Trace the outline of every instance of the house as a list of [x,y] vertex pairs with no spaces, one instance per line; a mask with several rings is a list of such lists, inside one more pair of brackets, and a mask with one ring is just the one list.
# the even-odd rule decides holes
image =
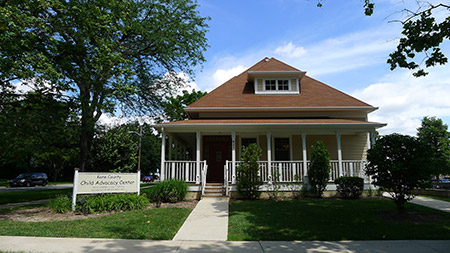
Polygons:
[[236,169],[238,165],[242,146],[256,143],[262,148],[263,152],[259,162],[261,178],[266,185],[274,180],[274,175],[278,176],[277,181],[282,183],[291,182],[296,178],[303,182],[307,173],[312,145],[320,140],[324,143],[330,152],[331,160],[330,187],[335,178],[341,176],[356,176],[365,177],[363,169],[366,162],[366,151],[374,140],[375,130],[387,124],[369,122],[367,115],[377,108],[333,88],[308,76],[305,72],[288,65],[274,58],[264,58],[244,72],[234,77],[184,109],[189,116],[188,120],[160,124],[155,127],[162,133],[161,170],[161,180],[172,178],[182,179],[191,184],[190,190],[205,192],[206,184],[216,185],[228,195],[229,191],[235,189],[236,177]]

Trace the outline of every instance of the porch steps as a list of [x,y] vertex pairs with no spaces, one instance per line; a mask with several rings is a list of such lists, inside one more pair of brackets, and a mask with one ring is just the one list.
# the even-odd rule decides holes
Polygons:
[[225,195],[225,190],[223,184],[219,183],[206,183],[206,185],[204,193],[202,197],[221,197]]

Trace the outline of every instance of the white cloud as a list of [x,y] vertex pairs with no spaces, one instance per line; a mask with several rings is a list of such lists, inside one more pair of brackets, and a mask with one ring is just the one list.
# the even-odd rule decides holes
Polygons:
[[302,56],[306,54],[307,51],[306,51],[304,47],[298,46],[296,46],[291,42],[288,43],[282,46],[277,47],[274,51],[274,53],[285,57],[288,58],[297,58]]
[[352,95],[372,105],[381,108],[369,115],[369,120],[389,124],[385,127],[380,129],[380,134],[389,134],[394,132],[398,132],[404,134],[415,135],[420,124],[421,120],[424,116],[436,116],[440,118],[450,116],[450,77],[444,73],[450,73],[450,66],[446,66],[431,70],[430,75],[422,78],[416,78],[412,76],[410,72],[404,71],[399,74],[390,74],[383,78],[382,82],[372,84],[361,90],[355,91]]
[[224,83],[235,76],[240,74],[246,70],[246,68],[242,65],[238,65],[238,66],[226,69],[220,69],[216,70],[212,76],[212,82],[211,84],[207,86],[206,91],[210,91],[220,85]]

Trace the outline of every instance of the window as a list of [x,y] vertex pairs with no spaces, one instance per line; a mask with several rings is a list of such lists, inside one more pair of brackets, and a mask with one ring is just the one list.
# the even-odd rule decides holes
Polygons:
[[287,80],[278,80],[278,90],[289,90],[289,81]]
[[256,144],[257,142],[256,138],[242,138],[241,141],[241,146],[242,148],[254,143]]
[[274,138],[275,154],[275,160],[278,161],[290,161],[290,139],[288,138]]
[[265,90],[267,91],[278,90],[285,91],[289,91],[289,80],[265,80]]
[[265,89],[268,90],[276,90],[276,80],[265,80]]

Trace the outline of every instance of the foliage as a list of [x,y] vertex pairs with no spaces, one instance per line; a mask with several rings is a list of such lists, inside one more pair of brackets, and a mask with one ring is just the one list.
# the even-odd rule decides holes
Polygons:
[[21,236],[56,237],[85,238],[105,238],[128,239],[151,240],[171,240],[180,228],[192,210],[188,208],[163,208],[159,209],[147,209],[121,212],[109,215],[80,220],[64,221],[31,222],[9,221],[0,220],[0,235]]
[[258,160],[262,152],[261,148],[254,143],[253,143],[245,147],[242,148],[241,161],[242,161],[237,168],[237,185],[236,183],[237,190],[240,196],[247,199],[255,199],[259,197],[261,193],[258,188],[263,184],[258,174],[259,168]]
[[295,175],[294,177],[294,181],[287,184],[288,189],[292,192],[292,196],[294,199],[298,199],[304,196],[305,194],[305,192],[304,185],[300,183],[300,179],[298,175]]
[[202,97],[207,94],[207,92],[197,91],[194,90],[190,93],[186,90],[182,91],[183,95],[179,95],[175,97],[166,97],[166,101],[164,103],[163,101],[164,117],[169,121],[178,121],[188,119],[188,115],[184,112],[184,108],[196,101]]
[[320,198],[322,196],[323,192],[326,188],[329,179],[330,167],[330,158],[329,153],[325,145],[319,140],[312,148],[311,156],[311,160],[310,167],[307,173],[310,186],[311,186],[311,190],[316,196]]
[[[418,7],[414,10],[405,8],[399,11],[401,15],[400,20],[393,20],[402,24],[402,36],[399,41],[397,48],[394,52],[390,53],[387,62],[392,70],[398,67],[407,69],[416,70],[413,74],[415,77],[424,76],[428,74],[423,67],[419,66],[424,62],[426,68],[447,64],[448,60],[447,56],[442,51],[441,46],[445,41],[450,39],[450,5],[445,3],[433,3],[425,1],[416,1]],[[364,0],[364,12],[366,16],[370,16],[374,13],[375,3],[373,0]],[[317,0],[317,7],[323,7],[322,0]],[[416,60],[422,56],[422,60]],[[440,18],[442,16],[445,18]]]
[[[76,198],[78,199],[83,198],[87,201],[84,205],[88,213],[112,212],[113,211],[124,211],[141,209],[145,207],[149,204],[147,197],[143,195],[131,194],[101,194],[99,195],[80,196]],[[77,203],[76,210],[82,212],[82,206]]]
[[414,137],[397,134],[392,134],[381,137],[370,150],[368,150],[366,174],[373,177],[373,183],[390,193],[395,202],[400,213],[404,212],[404,206],[405,202],[413,198],[412,190],[425,187],[429,184],[433,170],[429,161],[430,151],[428,147]]
[[419,139],[423,144],[427,145],[431,148],[432,152],[430,154],[429,160],[437,178],[441,174],[450,174],[450,133],[447,131],[448,127],[442,120],[434,117],[423,117],[421,125],[418,129],[417,135]]
[[268,186],[268,191],[267,193],[269,197],[269,199],[276,200],[278,200],[278,198],[284,198],[284,193],[279,190],[283,187],[283,185],[279,183],[280,175],[279,171],[275,170],[273,171],[272,172],[272,179],[269,183]]
[[406,217],[397,215],[395,205],[392,201],[385,199],[372,199],[352,201],[347,201],[336,199],[310,199],[306,200],[275,201],[271,200],[245,201],[238,201],[230,202],[228,229],[228,241],[325,241],[358,240],[446,240],[450,239],[450,234],[447,229],[450,225],[450,214],[429,208],[407,203],[410,212]]
[[[79,136],[77,128],[79,123],[75,113],[71,108],[73,103],[61,102],[48,95],[30,92],[22,96],[12,98],[7,102],[0,105],[0,169],[2,177],[14,177],[23,172],[39,171],[47,173],[50,180],[57,180],[61,178],[62,174],[73,174],[73,169],[78,161],[78,149],[77,140]],[[70,170],[64,170],[70,167]]]
[[206,40],[207,18],[200,17],[195,0],[180,0],[168,1],[164,0],[148,1],[115,0],[107,1],[73,1],[53,0],[47,1],[14,0],[2,2],[0,6],[0,60],[0,98],[10,96],[12,83],[18,79],[42,93],[50,94],[61,99],[70,99],[75,101],[80,114],[80,170],[84,171],[86,162],[94,132],[95,124],[103,113],[142,113],[153,114],[160,106],[162,97],[184,84],[183,79],[178,77],[177,72],[183,72],[191,76],[195,66],[205,61],[203,53],[207,46]]
[[337,190],[342,198],[349,199],[356,199],[360,197],[364,188],[364,179],[359,177],[340,177],[335,179],[335,183],[337,188]]
[[58,213],[65,213],[71,211],[71,198],[70,198],[66,195],[60,195],[55,198],[48,203],[49,208]]
[[178,179],[170,179],[158,183],[150,188],[144,190],[148,197],[151,202],[155,203],[156,206],[159,207],[160,202],[178,202],[184,200],[186,196],[188,188],[188,184],[182,180]]

